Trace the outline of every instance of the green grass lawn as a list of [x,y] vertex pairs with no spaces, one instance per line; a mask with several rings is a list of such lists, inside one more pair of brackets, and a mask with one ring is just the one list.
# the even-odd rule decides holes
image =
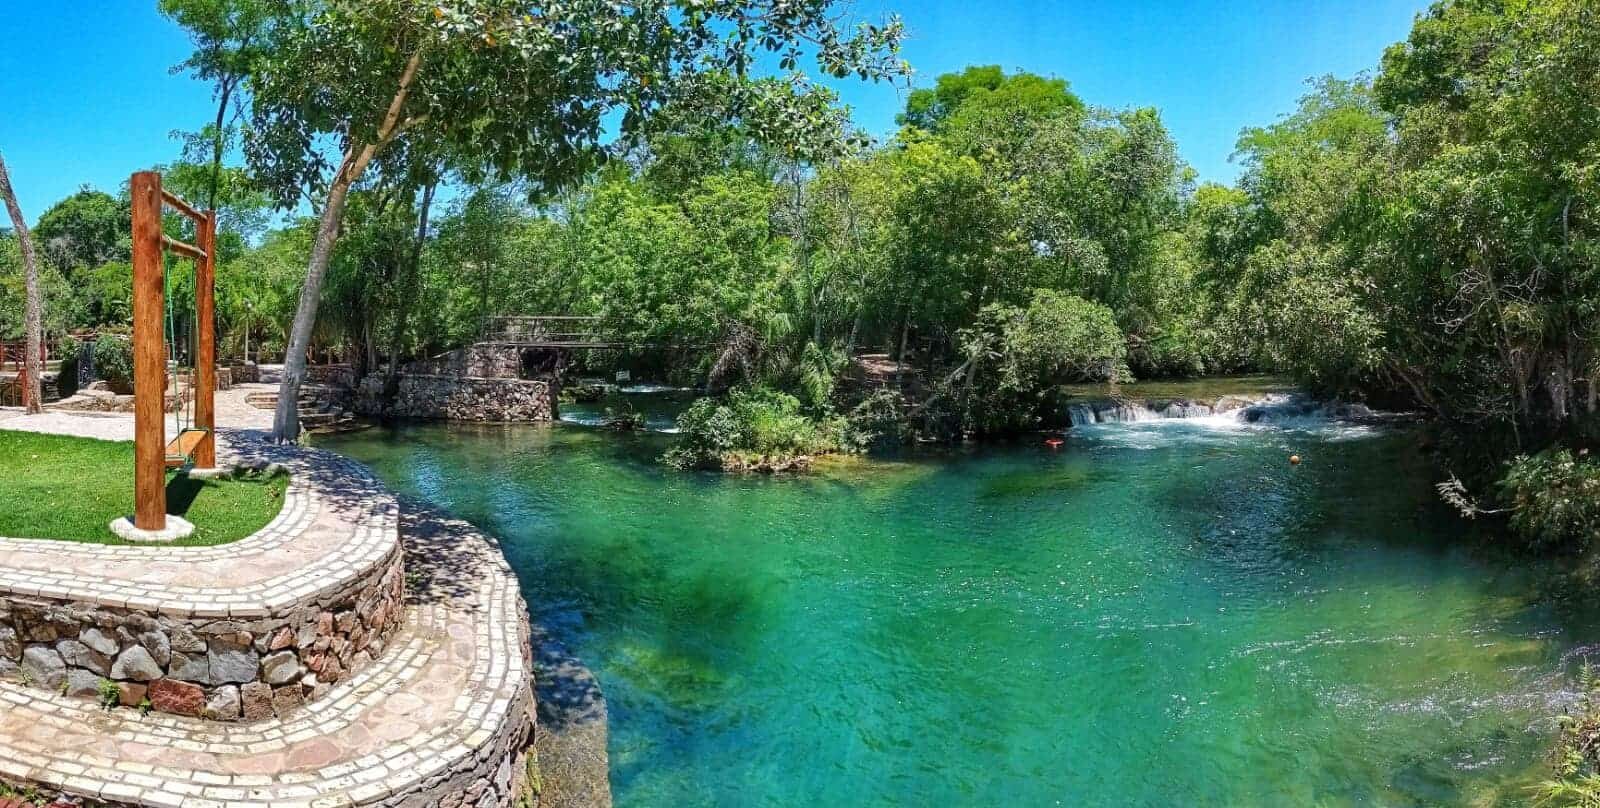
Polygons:
[[[114,544],[124,544],[107,527],[115,518],[133,513],[133,443],[0,430],[0,536],[18,538],[42,538]],[[202,482],[174,472],[168,474],[167,510],[196,524],[196,532],[176,545],[213,545],[239,540],[261,529],[280,512],[288,479],[284,475]]]

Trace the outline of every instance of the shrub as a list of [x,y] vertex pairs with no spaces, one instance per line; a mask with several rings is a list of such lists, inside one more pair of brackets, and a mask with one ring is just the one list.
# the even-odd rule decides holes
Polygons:
[[711,398],[701,398],[692,403],[676,420],[680,436],[676,445],[667,452],[663,459],[670,465],[680,468],[720,467],[721,456],[732,451],[743,442],[740,426],[731,409]]
[[125,337],[109,335],[103,335],[95,342],[94,353],[95,371],[97,376],[119,391],[131,391],[133,380],[133,359],[131,341]]
[[1575,705],[1559,718],[1560,734],[1549,756],[1554,777],[1537,786],[1541,805],[1566,806],[1600,806],[1600,681],[1586,664],[1580,676],[1581,693]]
[[953,400],[956,419],[936,418],[938,429],[929,428],[929,434],[1001,434],[1037,428],[1049,407],[1051,393],[1060,383],[1080,381],[1119,381],[1128,379],[1127,339],[1117,325],[1114,313],[1102,304],[1040,288],[1026,307],[992,304],[981,310],[977,323],[961,332],[961,348],[967,359],[966,372],[950,376],[934,398]]
[[837,451],[842,421],[835,419],[815,421],[802,414],[799,400],[793,396],[764,387],[735,389],[724,402],[709,397],[697,400],[678,417],[679,441],[663,458],[668,464],[681,468],[725,468],[730,458],[745,455],[790,457]]
[[1507,475],[1499,482],[1501,496],[1513,510],[1510,521],[1513,528],[1535,546],[1586,550],[1593,546],[1600,533],[1600,465],[1583,452],[1576,454],[1566,449],[1550,449],[1535,455],[1519,457],[1509,462]]
[[82,344],[74,337],[68,335],[61,338],[57,348],[57,352],[61,359],[57,376],[57,385],[59,397],[66,398],[76,393]]
[[802,352],[798,365],[797,390],[803,406],[808,413],[823,413],[829,409],[840,369],[845,362],[842,353],[826,351],[820,348],[813,342],[808,342]]
[[912,432],[908,415],[905,410],[903,397],[897,392],[889,390],[879,390],[860,402],[846,417],[842,437],[843,447],[850,451],[863,452],[887,449],[904,444],[910,440]]
[[735,390],[730,397],[730,405],[745,439],[743,445],[736,448],[763,454],[807,454],[827,450],[826,441],[820,438],[817,424],[801,414],[799,401],[796,397],[764,387]]

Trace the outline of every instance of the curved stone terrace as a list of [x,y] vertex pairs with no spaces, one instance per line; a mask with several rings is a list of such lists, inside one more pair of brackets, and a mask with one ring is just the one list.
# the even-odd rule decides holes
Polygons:
[[[126,685],[147,686],[150,712],[126,706],[106,709],[69,680],[58,691],[0,674],[0,781],[113,806],[510,806],[525,798],[536,779],[529,761],[535,721],[534,668],[528,616],[517,581],[495,542],[469,525],[426,508],[400,505],[362,466],[324,451],[269,445],[259,431],[221,430],[224,462],[282,463],[292,474],[283,512],[266,529],[240,542],[212,547],[102,546],[0,538],[0,602],[13,620],[27,612],[58,631],[23,629],[12,642],[23,650],[104,646],[104,662],[115,666],[128,653],[166,665],[159,678],[123,684],[122,702],[136,703]],[[114,439],[131,436],[131,419],[50,414],[24,417],[0,412],[0,426]],[[570,710],[599,732],[599,784],[584,804],[610,804],[604,785],[604,707],[592,685]],[[201,668],[178,668],[185,627],[226,649]],[[144,615],[168,640],[165,664],[135,626],[114,625],[129,615]],[[265,660],[293,649],[300,679],[274,686]],[[268,414],[231,408],[233,395],[218,401],[223,422],[259,427]],[[403,595],[390,616],[370,621],[388,587]],[[199,683],[175,678],[192,670],[206,672]]]

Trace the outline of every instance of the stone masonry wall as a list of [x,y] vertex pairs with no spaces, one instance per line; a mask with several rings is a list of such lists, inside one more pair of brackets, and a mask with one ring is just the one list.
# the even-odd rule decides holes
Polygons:
[[305,381],[312,383],[347,389],[354,389],[357,383],[355,370],[348,364],[330,364],[328,365],[308,365],[305,369]]
[[516,346],[489,344],[476,344],[468,347],[454,350],[435,358],[416,361],[404,366],[403,373],[410,375],[471,377],[482,378],[515,379],[520,377],[522,367],[521,352]]
[[12,595],[0,597],[0,676],[69,695],[101,699],[103,682],[114,683],[120,705],[137,706],[148,698],[151,710],[223,721],[254,721],[281,715],[317,697],[379,656],[396,629],[404,622],[404,576],[399,548],[369,575],[313,602],[298,604],[282,613],[251,620],[195,618]]
[[[424,375],[406,375],[401,377],[398,393],[388,415],[401,418],[485,422],[547,422],[553,420],[555,413],[555,396],[552,382],[544,379],[530,380]],[[364,381],[356,397],[356,410],[365,415],[381,415],[383,380],[381,376],[373,376]]]

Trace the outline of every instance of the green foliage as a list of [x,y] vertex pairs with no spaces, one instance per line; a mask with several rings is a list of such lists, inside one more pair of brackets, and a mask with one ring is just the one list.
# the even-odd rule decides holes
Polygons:
[[1560,734],[1549,755],[1553,778],[1538,785],[1535,790],[1540,797],[1539,804],[1564,808],[1595,808],[1600,805],[1600,680],[1589,665],[1584,665],[1579,680],[1580,693],[1577,703],[1560,716]]
[[839,449],[837,434],[842,424],[831,421],[816,422],[802,414],[799,399],[765,387],[735,389],[724,402],[707,397],[697,400],[681,414],[677,422],[680,434],[677,444],[664,455],[665,462],[677,468],[720,469],[737,465],[747,456],[789,458],[833,452]]
[[60,358],[56,385],[60,396],[66,398],[77,392],[79,371],[82,351],[82,342],[68,334],[58,340],[55,352]]
[[133,383],[133,357],[131,340],[123,336],[111,334],[103,334],[96,340],[93,351],[96,375],[111,385],[114,389],[131,391]]
[[1050,290],[1037,290],[1026,308],[996,305],[986,308],[979,324],[966,341],[967,355],[981,358],[984,365],[993,360],[1000,370],[1000,384],[1012,390],[1035,390],[1071,381],[1117,381],[1128,377],[1125,367],[1126,345],[1111,310],[1102,305]]
[[866,397],[846,414],[840,442],[848,451],[859,452],[883,451],[906,444],[912,440],[913,432],[910,415],[906,410],[904,399],[899,393],[888,390],[879,390]]
[[1007,432],[1039,426],[1057,387],[1066,382],[1097,381],[1114,382],[1128,378],[1126,341],[1109,307],[1050,290],[1037,290],[1026,307],[994,304],[985,308],[975,326],[963,332],[963,350],[968,360],[963,371],[949,380],[949,397],[959,402],[963,429],[980,433]]
[[957,113],[974,118],[997,116],[1016,112],[1044,117],[1063,112],[1083,112],[1084,103],[1069,90],[1066,80],[1046,78],[1025,72],[1009,76],[997,65],[967,67],[963,72],[940,75],[936,80],[935,87],[915,90],[908,97],[906,108],[899,120],[902,125],[933,131],[949,126],[972,130],[985,128],[971,120],[951,121]]
[[[523,177],[537,190],[551,190],[581,179],[605,159],[607,135],[617,131],[625,140],[647,135],[657,124],[654,113],[670,107],[683,119],[720,123],[740,118],[777,142],[803,138],[817,111],[802,76],[778,83],[743,80],[754,62],[772,55],[784,70],[795,71],[807,55],[826,76],[892,79],[906,70],[894,56],[900,36],[899,21],[849,28],[838,25],[830,3],[735,2],[635,6],[588,0],[535,4],[520,0],[386,0],[356,5],[332,2],[269,4],[258,55],[250,60],[251,126],[246,144],[252,167],[283,204],[292,204],[303,188],[322,185],[327,161],[319,134],[346,134],[356,144],[426,148],[475,179]],[[201,47],[241,48],[236,32],[192,24]],[[415,76],[398,95],[409,69]],[[398,98],[398,117],[388,114]],[[771,114],[742,115],[749,109]]]
[[1189,248],[1201,282],[1217,300],[1213,323],[1226,357],[1292,372],[1308,385],[1339,393],[1366,393],[1409,402],[1443,419],[1478,465],[1509,453],[1538,453],[1516,460],[1499,490],[1517,512],[1511,523],[1536,544],[1589,543],[1585,497],[1569,497],[1589,472],[1586,461],[1563,465],[1560,445],[1585,445],[1596,433],[1600,345],[1600,175],[1595,168],[1600,148],[1600,86],[1587,80],[1600,66],[1600,10],[1591,3],[1551,0],[1509,4],[1445,0],[1418,17],[1408,40],[1390,48],[1375,79],[1318,79],[1293,114],[1270,126],[1244,130],[1237,151],[1246,168],[1239,190],[1203,189],[1189,209]]
[[799,359],[798,376],[795,387],[799,401],[807,412],[815,414],[825,413],[831,406],[839,368],[843,362],[843,357],[829,353],[813,342],[807,342]]
[[683,369],[700,376],[710,371],[718,350],[732,335],[748,333],[761,341],[776,340],[790,329],[780,298],[781,245],[770,227],[773,187],[750,173],[708,176],[697,183],[694,193],[679,200],[658,200],[637,182],[616,179],[602,184],[574,210],[569,256],[580,263],[581,273],[572,279],[592,307],[573,312],[600,315],[608,330],[631,341],[706,345],[701,352],[671,358]]
[[732,408],[711,398],[701,398],[694,402],[679,415],[677,422],[680,437],[677,444],[663,458],[670,465],[683,469],[712,467],[719,468],[723,456],[743,446],[748,441],[743,427]]
[[[26,284],[19,246],[15,238],[7,234],[0,234],[0,339],[9,340],[22,339],[24,335],[24,311],[26,296]],[[46,334],[62,333],[82,319],[83,302],[67,278],[46,262],[40,269],[40,283],[43,306],[43,326]]]
[[119,705],[121,698],[121,693],[118,683],[109,679],[101,678],[97,685],[97,699],[103,709],[110,710]]
[[109,261],[127,260],[130,247],[130,209],[128,204],[100,191],[85,188],[60,201],[42,213],[32,233],[42,257],[62,272],[82,268],[92,268]]
[[1587,550],[1600,545],[1600,464],[1583,452],[1576,454],[1566,449],[1551,449],[1534,455],[1519,456],[1509,463],[1507,473],[1499,484],[1502,497],[1513,510],[1510,523],[1520,533],[1537,546],[1566,549]]

